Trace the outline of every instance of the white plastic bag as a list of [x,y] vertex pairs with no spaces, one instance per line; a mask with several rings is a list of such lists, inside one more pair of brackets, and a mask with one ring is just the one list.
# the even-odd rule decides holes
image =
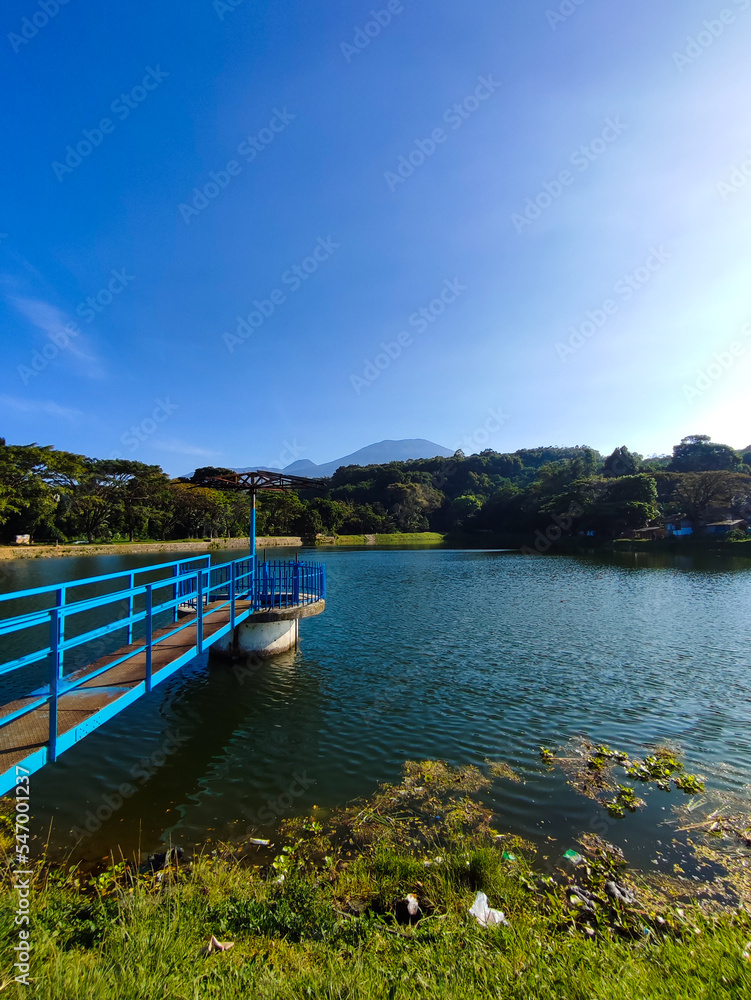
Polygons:
[[469,911],[470,915],[474,916],[482,927],[497,925],[509,926],[509,922],[503,912],[490,907],[487,895],[484,892],[478,891],[474,902]]

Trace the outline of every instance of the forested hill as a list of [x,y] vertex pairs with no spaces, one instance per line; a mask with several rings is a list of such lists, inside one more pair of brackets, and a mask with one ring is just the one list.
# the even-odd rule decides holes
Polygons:
[[[591,533],[608,539],[672,518],[685,518],[698,527],[710,520],[751,518],[751,446],[742,452],[695,434],[674,447],[672,456],[646,459],[622,446],[606,458],[587,446],[522,449],[507,455],[488,450],[478,454],[392,462],[381,465],[341,467],[329,478],[324,493],[262,494],[259,499],[258,534],[289,535],[388,533],[400,531],[491,531],[530,536],[554,523],[565,533]],[[168,539],[248,535],[248,498],[242,495],[197,488],[186,481],[170,480],[160,467],[127,460],[99,460],[37,445],[13,446],[0,439],[0,530],[6,543],[27,532],[37,541]],[[200,482],[206,475],[227,470],[204,468],[195,471],[191,481]]]

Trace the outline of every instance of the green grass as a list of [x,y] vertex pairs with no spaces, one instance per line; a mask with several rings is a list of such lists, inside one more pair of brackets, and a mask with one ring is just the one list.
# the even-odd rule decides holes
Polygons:
[[[433,544],[443,543],[446,536],[435,532],[415,532],[411,533],[376,534],[375,537],[377,545]],[[368,537],[364,534],[357,535],[346,535],[328,536],[320,543],[324,545],[353,545],[364,546],[369,544]]]
[[[34,997],[43,1000],[192,1000],[199,998],[271,1000],[412,1000],[416,997],[539,1000],[708,1000],[751,997],[750,916],[744,909],[710,914],[686,903],[683,909],[645,892],[633,907],[611,901],[601,890],[608,878],[628,880],[621,861],[600,847],[576,871],[576,880],[600,899],[589,915],[575,905],[569,876],[545,877],[533,866],[533,849],[517,838],[499,837],[489,825],[490,815],[474,795],[489,783],[477,768],[450,769],[439,762],[407,763],[403,782],[336,814],[328,825],[304,819],[289,821],[275,856],[260,867],[238,858],[227,847],[160,875],[136,875],[122,862],[97,875],[37,864],[30,925],[34,945],[31,989],[13,982],[11,951],[18,938],[8,870],[0,900],[0,991],[9,998]],[[510,926],[483,928],[467,913],[478,889],[487,893],[491,906],[504,910]],[[414,926],[398,924],[394,907],[408,892],[418,896],[422,916]],[[211,935],[235,944],[231,950],[206,956],[199,954]]]
[[[235,863],[206,858],[195,863],[191,874],[173,885],[142,879],[132,888],[123,878],[101,889],[49,884],[36,893],[31,925],[35,947],[32,990],[12,982],[4,996],[60,1000],[178,1000],[202,997],[290,1000],[304,997],[411,1000],[417,997],[473,998],[573,998],[587,1000],[738,998],[751,995],[751,965],[742,955],[751,932],[748,916],[728,915],[712,921],[690,912],[680,933],[628,941],[607,932],[591,940],[567,922],[563,907],[553,901],[545,905],[523,883],[520,864],[504,862],[500,850],[482,847],[443,853],[443,862],[426,869],[421,859],[388,847],[360,857],[331,877],[316,878],[311,872],[292,870],[282,883]],[[503,908],[511,924],[505,928],[480,928],[466,912],[478,888],[487,892],[492,905]],[[413,927],[401,927],[384,916],[406,892],[416,892],[432,913]],[[15,940],[10,904],[6,897],[0,913],[4,981],[11,978],[9,955]],[[211,934],[236,944],[231,951],[200,958],[199,953]]]
[[414,532],[410,533],[376,534],[376,543],[380,545],[399,544],[416,544],[414,543],[427,544],[440,543],[444,541],[446,536],[440,533],[432,532]]

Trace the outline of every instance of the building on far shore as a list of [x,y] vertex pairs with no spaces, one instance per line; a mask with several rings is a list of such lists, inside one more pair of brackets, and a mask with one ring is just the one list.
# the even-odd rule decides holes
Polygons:
[[749,521],[742,519],[736,519],[734,520],[727,520],[715,522],[704,525],[703,529],[704,533],[711,535],[726,535],[733,531],[747,532],[749,525]]
[[668,522],[665,527],[667,536],[679,536],[677,537],[692,535],[694,532],[693,523],[689,520],[684,518]]

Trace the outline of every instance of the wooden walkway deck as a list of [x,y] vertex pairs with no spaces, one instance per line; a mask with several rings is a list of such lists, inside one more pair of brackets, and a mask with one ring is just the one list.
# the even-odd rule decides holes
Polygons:
[[[66,677],[66,681],[78,680],[125,656],[129,657],[67,693],[62,693],[58,699],[58,752],[62,751],[124,709],[145,692],[146,670],[146,654],[143,641],[138,641],[112,652]],[[45,704],[21,716],[0,729],[0,775],[38,753],[46,756],[49,731],[49,706]],[[152,685],[156,685],[168,677],[197,654],[197,616],[193,614],[180,619],[180,632],[166,638],[177,627],[173,624],[153,632]],[[230,609],[226,601],[216,601],[205,606],[203,616],[203,644],[206,648],[230,622]],[[31,694],[0,707],[0,719],[38,701],[41,695]],[[251,602],[238,600],[236,604],[235,623],[246,620],[252,609]]]

